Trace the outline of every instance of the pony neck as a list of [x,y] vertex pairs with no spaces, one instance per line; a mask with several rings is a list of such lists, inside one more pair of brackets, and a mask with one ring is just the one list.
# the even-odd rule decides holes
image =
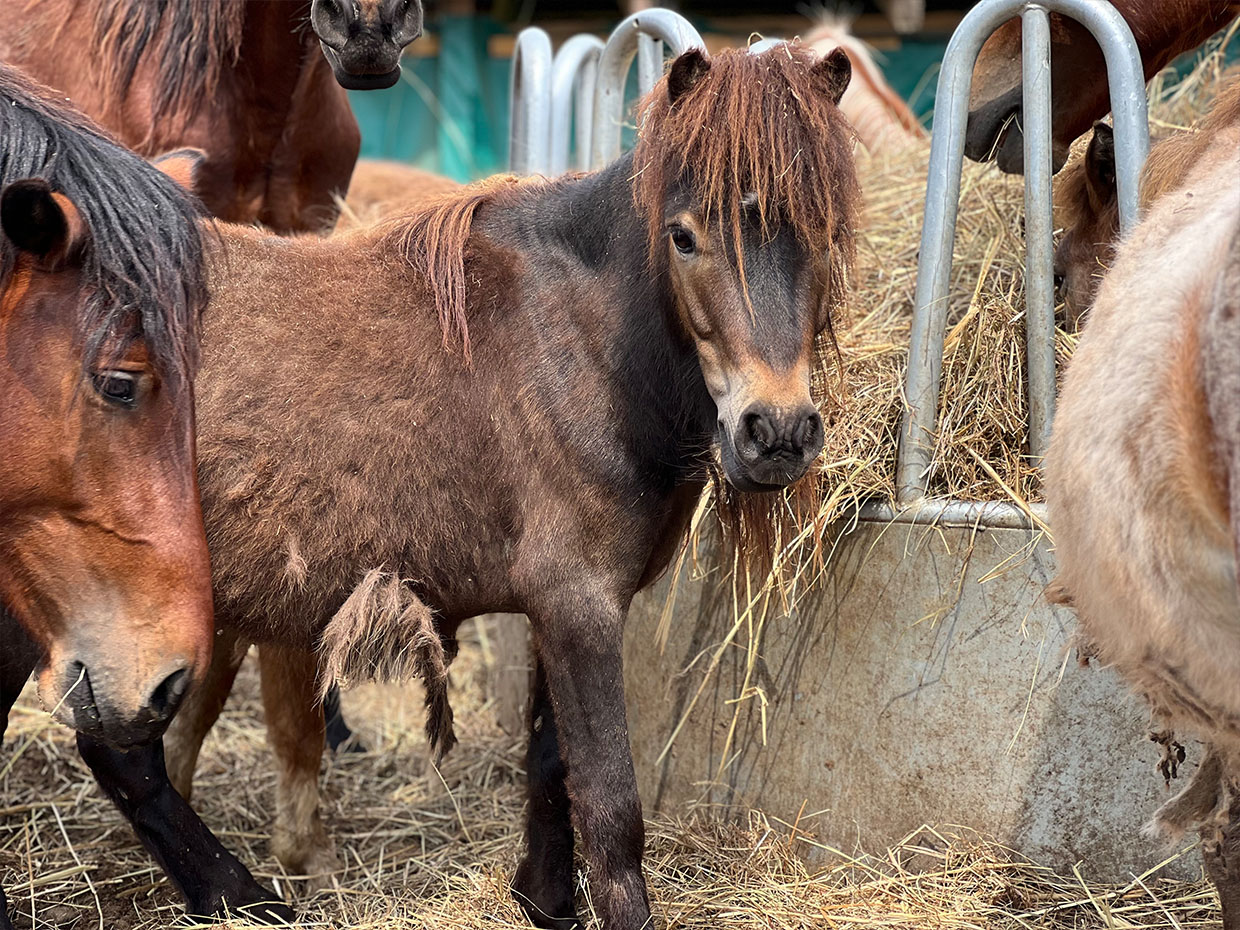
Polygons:
[[[700,472],[716,428],[716,409],[705,384],[696,348],[679,319],[665,252],[650,257],[647,218],[639,213],[633,195],[634,160],[631,151],[600,171],[555,186],[539,200],[539,238],[550,237],[579,264],[585,277],[622,282],[600,305],[570,308],[583,331],[602,328],[615,333],[616,343],[607,356],[634,435],[647,454],[682,475]],[[600,315],[620,318],[621,325],[599,319]]]

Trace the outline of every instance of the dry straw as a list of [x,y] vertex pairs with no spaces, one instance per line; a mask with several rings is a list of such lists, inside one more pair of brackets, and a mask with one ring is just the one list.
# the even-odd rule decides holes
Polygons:
[[[418,686],[365,685],[345,695],[346,711],[374,751],[328,762],[324,779],[326,820],[345,861],[344,870],[319,887],[283,874],[266,849],[275,786],[254,673],[244,668],[229,706],[203,749],[194,801],[208,824],[263,882],[274,883],[302,916],[298,927],[372,930],[529,930],[508,889],[522,850],[523,746],[500,732],[483,697],[481,649],[467,639],[452,675],[462,745],[436,770],[424,741],[422,693]],[[1148,873],[1118,884],[1094,883],[1086,872],[1062,877],[966,830],[924,827],[877,856],[847,855],[826,846],[811,815],[789,824],[756,812],[729,822],[707,807],[648,818],[646,871],[659,928],[675,930],[1085,930],[1216,926],[1217,904],[1206,882],[1171,882]],[[74,752],[71,734],[37,709],[31,692],[15,709],[6,752],[13,764],[0,774],[0,871],[18,927],[59,928],[78,930],[166,930],[180,922],[179,898],[94,786]],[[589,896],[581,876],[580,911],[589,914]],[[583,930],[601,930],[592,919]]]

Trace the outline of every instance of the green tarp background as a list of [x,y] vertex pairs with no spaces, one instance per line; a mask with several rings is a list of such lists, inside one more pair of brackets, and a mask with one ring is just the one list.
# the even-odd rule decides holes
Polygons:
[[[350,92],[350,99],[363,133],[362,157],[401,160],[466,182],[505,169],[507,156],[509,61],[490,58],[487,45],[492,36],[508,31],[506,27],[487,18],[442,18],[428,27],[440,40],[440,54],[433,58],[405,57],[403,81],[387,91]],[[878,58],[892,87],[910,101],[914,109],[928,124],[933,108],[935,83],[947,36],[902,41],[900,49],[883,52]],[[1229,58],[1240,59],[1240,41],[1231,42]],[[1182,72],[1192,67],[1191,55],[1178,64]]]

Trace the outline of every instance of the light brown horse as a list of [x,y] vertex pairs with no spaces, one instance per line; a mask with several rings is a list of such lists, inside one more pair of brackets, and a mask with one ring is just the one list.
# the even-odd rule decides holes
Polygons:
[[[14,698],[37,663],[40,699],[65,723],[118,747],[158,738],[188,688],[208,668],[214,632],[207,551],[196,483],[192,379],[197,365],[200,312],[207,300],[204,235],[199,207],[174,181],[110,140],[58,96],[0,65],[0,450],[0,613],[10,630],[0,641],[0,738]],[[184,175],[184,158],[165,161],[169,174]],[[1,890],[0,927],[11,930]]]
[[1158,811],[1156,825],[1177,836],[1193,826],[1202,830],[1207,871],[1219,888],[1226,930],[1240,929],[1240,558],[1240,112],[1232,105],[1227,123],[1190,137],[1175,160],[1177,178],[1151,200],[1145,220],[1117,247],[1066,375],[1046,464],[1046,488],[1060,571],[1052,597],[1076,606],[1086,649],[1117,669],[1169,726],[1197,732],[1210,746],[1190,785]]
[[[1064,232],[1055,254],[1055,271],[1070,324],[1077,324],[1091,305],[1102,276],[1112,263],[1119,234],[1119,218],[1113,131],[1109,125],[1098,122],[1083,158],[1064,169],[1057,187],[1056,196]],[[1173,134],[1152,147],[1141,177],[1140,201],[1143,209],[1178,186],[1206,149],[1213,145],[1217,134],[1240,121],[1240,77],[1225,85],[1205,117],[1190,131]]]
[[[313,17],[305,0],[0,0],[0,58],[70,96],[75,104],[136,151],[148,157],[191,145],[207,154],[196,181],[197,191],[213,215],[237,223],[259,222],[279,233],[330,229],[336,215],[335,195],[345,192],[360,145],[360,133],[339,80],[354,85],[374,81],[376,69],[389,76],[401,48],[422,32],[420,0],[367,0],[358,4],[316,0]],[[307,26],[308,19],[322,31],[319,38]],[[332,59],[332,65],[316,47],[320,43]]]
[[[965,150],[967,157],[979,161],[995,160],[1001,171],[1023,173],[1021,23],[1015,18],[996,31],[983,47],[974,68]],[[1110,111],[1109,88],[1103,52],[1086,28],[1074,20],[1051,13],[1052,47],[1052,133],[1055,171],[1065,164],[1071,143]],[[1111,0],[1130,27],[1139,49],[1147,81],[1179,54],[1196,48],[1240,14],[1240,3],[1235,0]]]
[[[281,240],[233,227],[225,232],[229,260],[213,281],[199,403],[200,473],[219,620],[250,640],[323,650],[327,675],[421,674],[428,682],[429,731],[440,750],[453,742],[444,676],[459,623],[486,611],[524,612],[531,618],[538,667],[530,716],[528,854],[515,876],[515,893],[538,926],[568,927],[576,923],[573,825],[580,830],[595,909],[608,930],[647,928],[651,917],[641,869],[644,829],[628,741],[620,662],[624,620],[632,597],[664,569],[683,537],[719,442],[724,480],[741,493],[777,491],[800,478],[822,449],[822,422],[809,394],[816,342],[845,293],[858,200],[850,129],[836,107],[851,71],[842,51],[819,61],[799,48],[682,55],[645,103],[638,148],[599,173],[549,182],[496,179],[387,224],[326,239]],[[321,744],[275,746],[308,776],[306,793],[282,800],[286,828],[323,843],[314,782]],[[151,802],[135,813],[135,827],[150,849],[174,852],[184,844]],[[91,763],[104,785],[131,784],[152,756],[140,751]],[[313,720],[315,692],[307,681],[298,712]]]

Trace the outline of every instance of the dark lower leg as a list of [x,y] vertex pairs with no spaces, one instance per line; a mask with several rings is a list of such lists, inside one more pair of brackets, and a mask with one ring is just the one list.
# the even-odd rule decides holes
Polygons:
[[[41,651],[12,616],[0,607],[0,641],[4,644],[0,651],[0,745],[2,745],[8,721],[8,715],[40,657]],[[0,930],[13,930],[7,910],[7,900],[0,886]]]
[[135,833],[185,899],[189,915],[207,917],[242,912],[252,920],[271,924],[292,921],[294,912],[271,891],[259,885],[242,864],[223,847],[168,781],[161,742],[121,753],[80,734],[77,738],[78,750],[106,795],[132,825]]
[[1207,875],[1215,885],[1219,895],[1222,911],[1224,930],[1240,930],[1240,797],[1232,800],[1229,811],[1229,822],[1214,836],[1207,836],[1202,847]]
[[529,724],[530,738],[527,753],[528,800],[526,831],[528,851],[514,878],[514,894],[534,924],[543,928],[570,928],[578,923],[574,902],[573,860],[574,840],[569,799],[565,782],[567,771],[561,757],[556,725],[544,667],[536,661],[530,689]]
[[591,896],[604,930],[645,930],[651,926],[649,903],[641,868],[644,845],[644,827],[628,735],[624,700],[621,651],[624,611],[615,605],[573,594],[548,613],[532,616],[538,657],[545,669],[561,751],[567,770],[566,779],[573,823],[580,832],[584,856],[589,866]]

